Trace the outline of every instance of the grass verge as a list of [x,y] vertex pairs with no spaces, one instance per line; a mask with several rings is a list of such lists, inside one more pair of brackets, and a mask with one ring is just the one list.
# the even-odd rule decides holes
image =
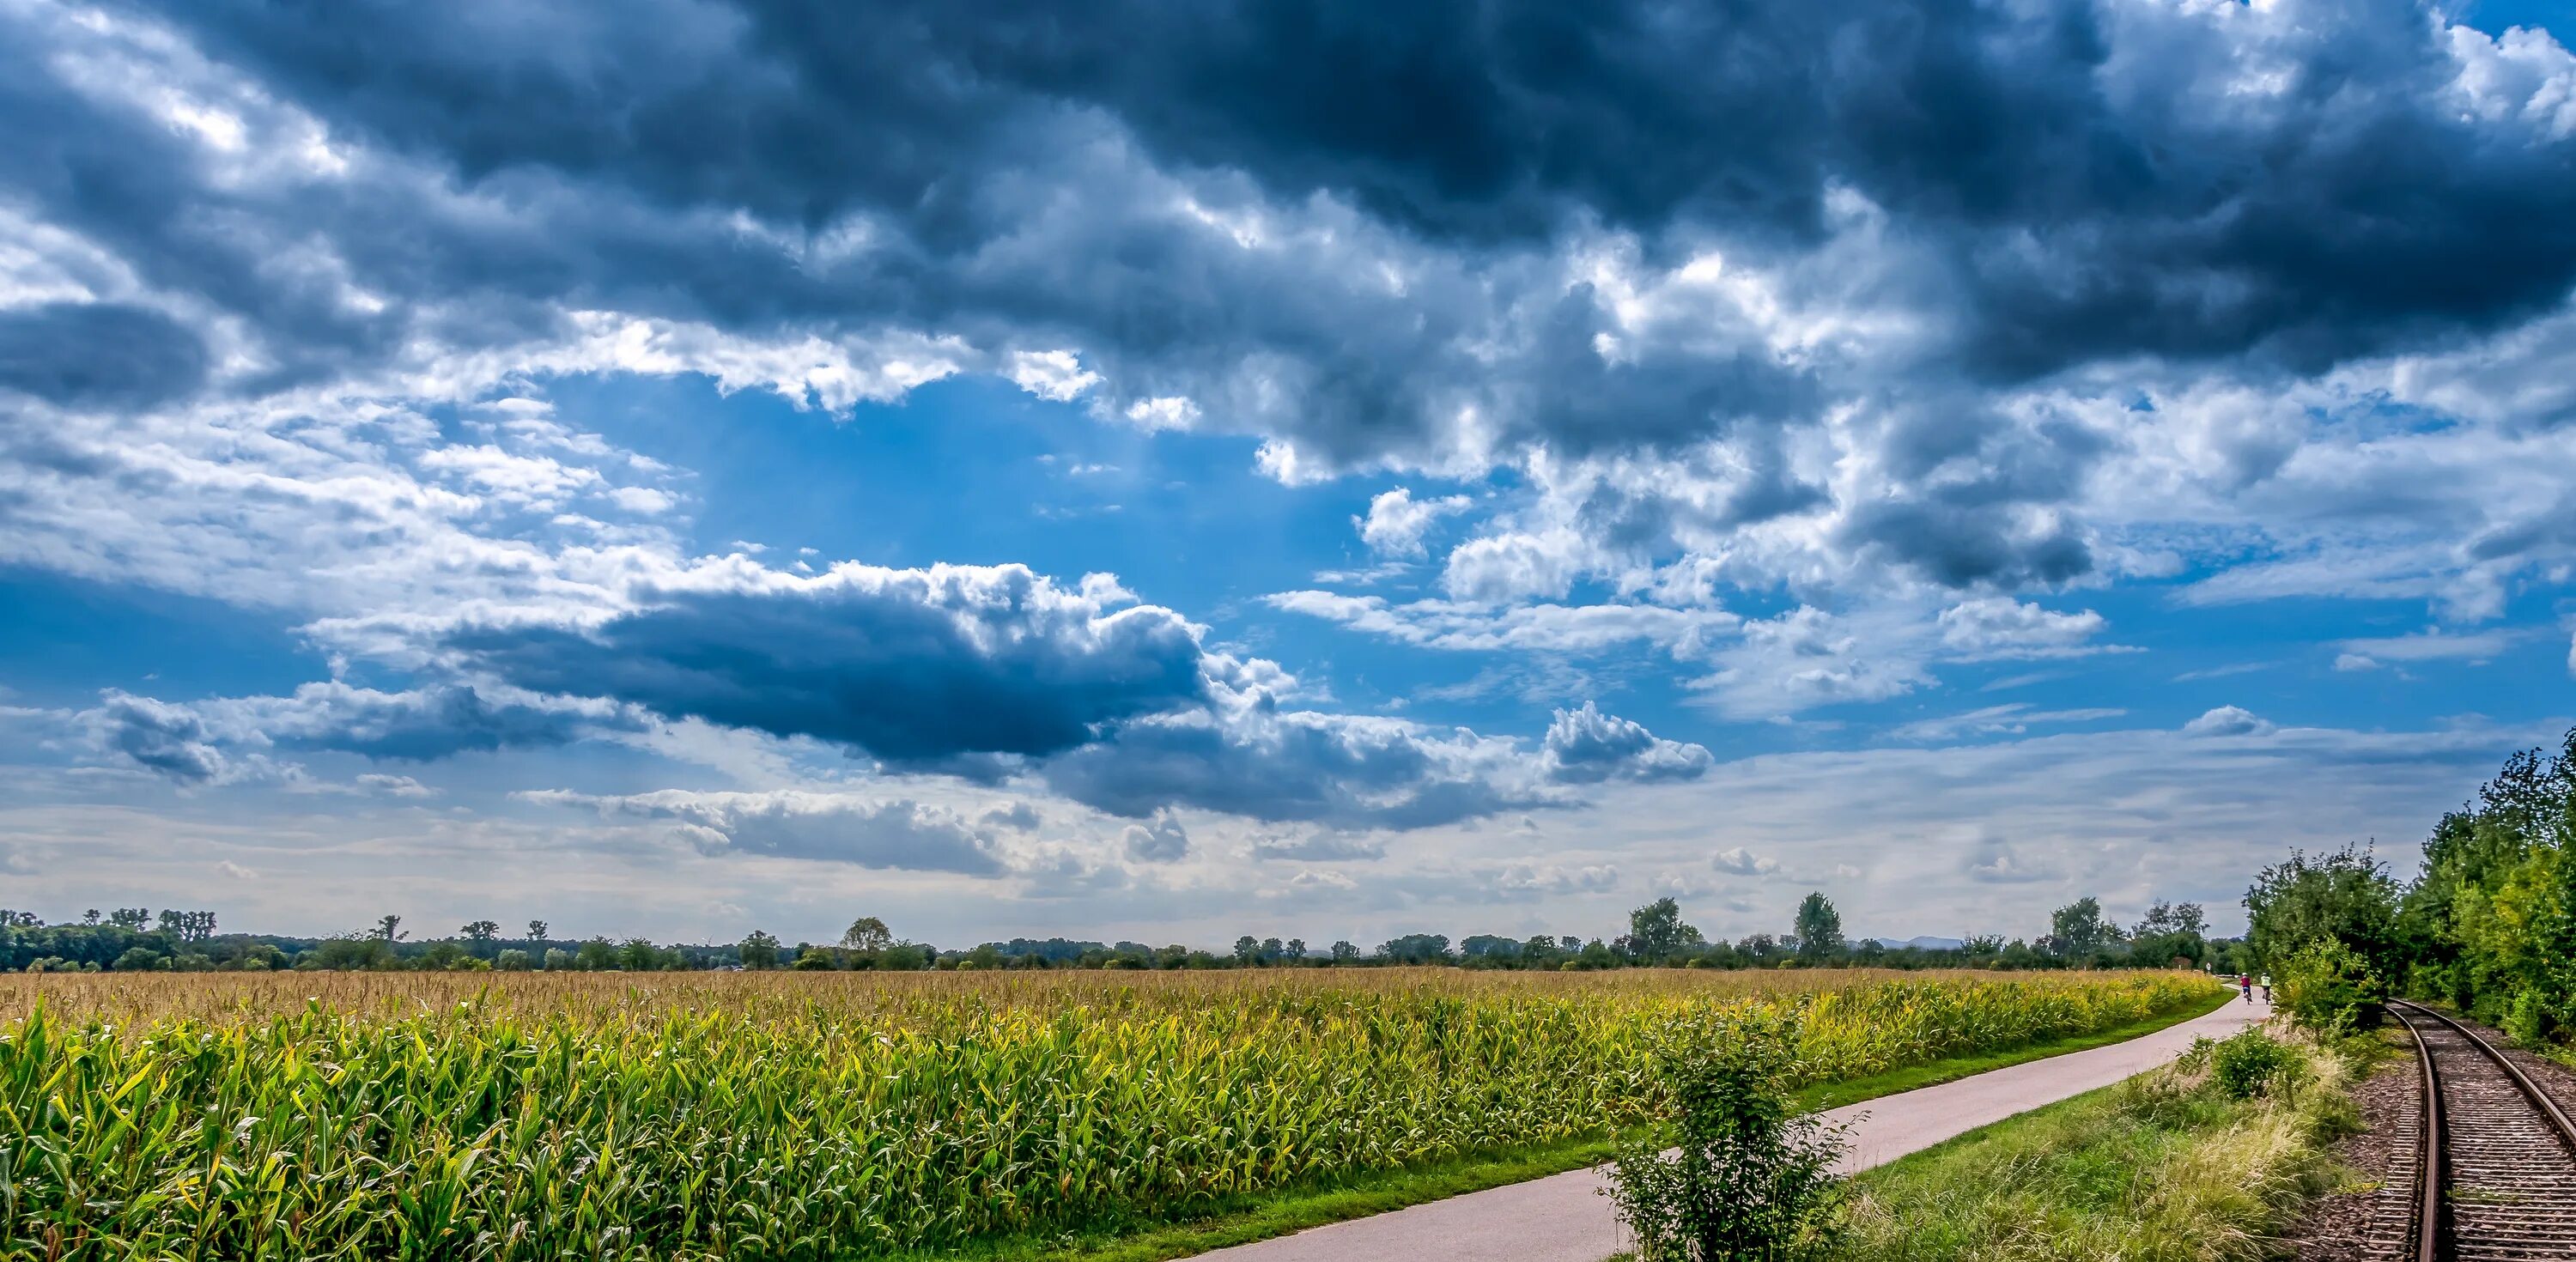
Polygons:
[[2183,1062],[1971,1133],[1860,1175],[1846,1257],[1871,1262],[1949,1262],[2006,1257],[2033,1262],[2121,1259],[2125,1262],[2208,1262],[2266,1257],[2276,1237],[2311,1199],[2337,1187],[2346,1176],[2326,1146],[2359,1123],[2345,1088],[2360,1067],[2356,1055],[2293,1041],[2298,1068],[2289,1082],[2253,1099],[2234,1099],[2213,1081],[2206,1058]]
[[[1045,1237],[1005,1239],[966,1249],[917,1256],[947,1262],[1158,1262],[1599,1164],[1608,1158],[1614,1143],[1606,1137],[1568,1144],[1490,1153],[1447,1163],[1303,1186],[1216,1204],[1203,1215],[1187,1221]],[[1821,1110],[1930,1086],[2017,1064],[2121,1042],[2160,1030],[2215,1010],[2235,997],[2230,993],[2155,1018],[2094,1033],[1938,1061],[1861,1079],[1817,1084],[1799,1093],[1800,1106]]]

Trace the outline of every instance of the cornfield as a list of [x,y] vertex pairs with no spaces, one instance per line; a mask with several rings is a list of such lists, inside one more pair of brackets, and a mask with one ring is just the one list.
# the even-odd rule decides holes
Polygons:
[[933,1249],[999,1236],[1140,1224],[1189,1216],[1217,1201],[1299,1182],[1602,1135],[1657,1108],[1647,1052],[1659,1036],[1717,1037],[1743,1019],[1789,1020],[1800,1034],[1802,1077],[1819,1082],[2135,1022],[2206,998],[2209,982],[2181,974],[1785,973],[1468,974],[1444,969],[1194,974],[444,975],[19,976],[0,978],[0,1256],[44,1258],[837,1258]]

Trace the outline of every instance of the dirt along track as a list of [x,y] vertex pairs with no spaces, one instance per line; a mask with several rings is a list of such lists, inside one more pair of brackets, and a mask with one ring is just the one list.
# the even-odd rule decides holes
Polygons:
[[2400,1002],[2390,1007],[2414,1032],[2435,1107],[2426,1123],[2432,1144],[2418,1144],[2417,1159],[2432,1155],[2432,1164],[2418,1166],[2418,1191],[2412,1201],[2407,1257],[2425,1262],[2576,1258],[2576,1128],[2556,1102],[2482,1038],[2432,1010]]
[[[1596,1169],[1588,1168],[1198,1255],[1223,1262],[1346,1262],[1356,1259],[1407,1262],[1598,1262],[1626,1247]],[[2270,1004],[2232,1001],[2219,1010],[2134,1040],[2030,1062],[1829,1111],[1826,1120],[1848,1126],[1847,1170],[1866,1169],[2017,1114],[2121,1081],[2166,1062],[2202,1036],[2222,1038],[2271,1015]]]

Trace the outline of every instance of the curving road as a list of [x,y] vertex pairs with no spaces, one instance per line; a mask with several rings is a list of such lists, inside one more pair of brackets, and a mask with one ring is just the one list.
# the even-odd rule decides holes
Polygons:
[[[1408,1262],[1599,1262],[1626,1246],[1606,1198],[1598,1194],[1604,1177],[1589,1168],[1198,1255],[1223,1262]],[[2225,1008],[2135,1040],[2030,1062],[1829,1111],[1826,1118],[1849,1126],[1846,1170],[1868,1168],[2032,1109],[2115,1083],[2166,1062],[2200,1036],[2223,1037],[2270,1015],[2270,1006],[2231,1001]]]

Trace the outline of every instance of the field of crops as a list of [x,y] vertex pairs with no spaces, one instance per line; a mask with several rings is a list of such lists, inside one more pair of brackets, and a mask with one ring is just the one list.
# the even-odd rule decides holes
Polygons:
[[1593,1136],[1656,1107],[1646,1054],[1656,1037],[1717,1037],[1744,1020],[1792,1023],[1812,1080],[1855,1078],[1934,1059],[2124,1025],[2204,1000],[2209,982],[2181,974],[1706,973],[1478,974],[1444,970],[1303,970],[1208,973],[493,975],[377,974],[0,976],[0,1256],[50,1258],[832,1258],[947,1245],[984,1237],[1182,1218],[1218,1199],[1310,1179]]

